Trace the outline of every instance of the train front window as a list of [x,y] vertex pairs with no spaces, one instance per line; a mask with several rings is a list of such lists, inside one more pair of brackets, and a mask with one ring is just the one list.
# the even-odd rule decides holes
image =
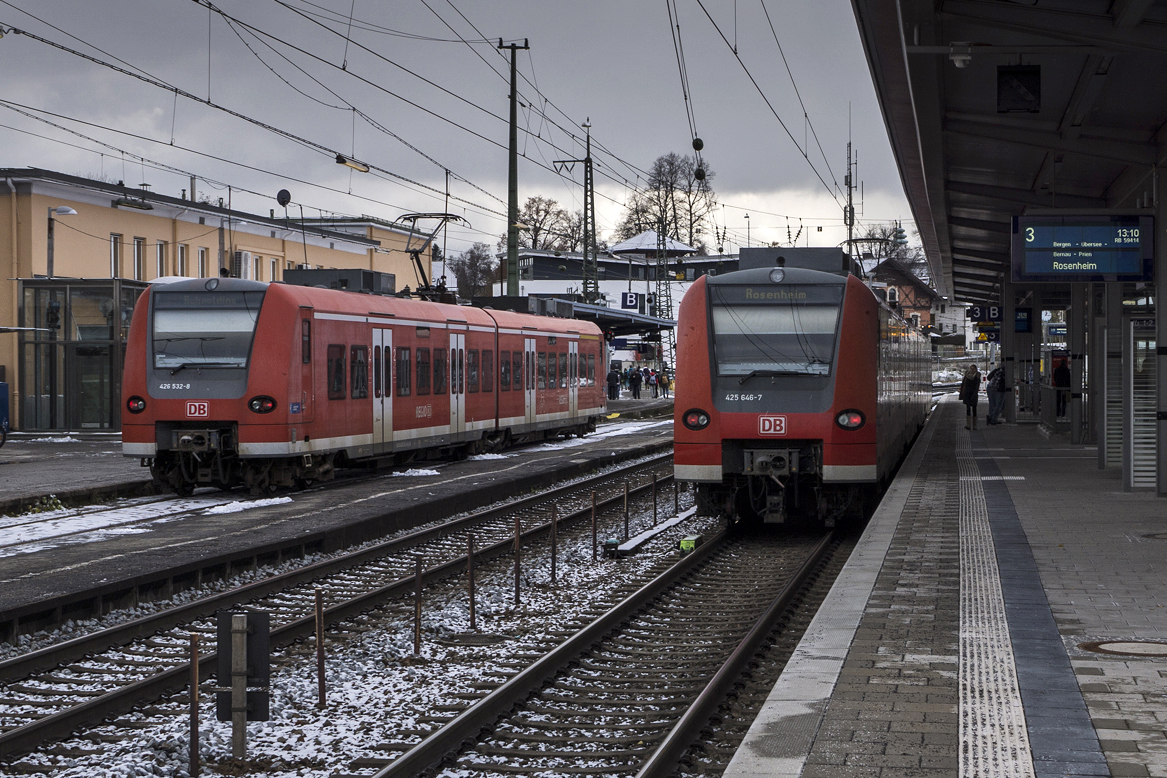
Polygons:
[[837,329],[843,286],[733,286],[711,285],[710,289],[714,355],[718,376],[740,377],[742,381],[755,376],[798,375],[824,376],[829,374],[834,355]]
[[153,344],[154,368],[176,370],[188,367],[247,368],[257,321],[265,292],[168,292],[158,291],[153,296]]

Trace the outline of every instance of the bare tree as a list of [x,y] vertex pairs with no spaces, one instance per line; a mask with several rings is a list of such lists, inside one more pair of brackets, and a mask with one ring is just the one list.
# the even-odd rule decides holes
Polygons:
[[486,292],[491,282],[498,277],[498,264],[486,243],[477,242],[469,249],[449,260],[447,265],[455,276],[459,293],[464,297],[480,296]]
[[870,253],[872,258],[865,258],[863,263],[865,272],[869,272],[874,266],[887,259],[894,259],[907,270],[926,283],[931,283],[925,252],[919,242],[919,232],[912,232],[917,243],[896,243],[896,233],[900,226],[894,223],[877,223],[868,226],[857,244],[860,257]]
[[702,163],[703,177],[698,177],[698,164],[693,157],[670,153],[657,158],[652,165],[646,189],[632,196],[616,229],[616,239],[625,240],[647,229],[652,229],[699,249],[703,247],[703,237],[707,232],[706,219],[716,206],[716,197],[711,185],[714,173],[707,163]]

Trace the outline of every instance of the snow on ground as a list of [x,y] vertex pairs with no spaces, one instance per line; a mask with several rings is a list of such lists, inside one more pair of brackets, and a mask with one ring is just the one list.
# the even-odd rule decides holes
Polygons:
[[471,461],[500,460],[510,458],[516,456],[515,454],[507,454],[485,453],[483,454],[471,455],[466,458]]
[[155,524],[171,521],[180,515],[213,507],[228,501],[229,497],[216,495],[171,499],[151,497],[117,501],[112,507],[66,509],[42,513],[0,518],[0,527],[3,531],[3,538],[0,542],[0,558],[42,551],[63,546],[94,542],[116,536],[148,532]]
[[[236,766],[231,759],[231,725],[215,721],[211,680],[203,684],[200,714],[200,749],[204,774],[244,774],[258,778],[321,778],[346,773],[373,773],[373,769],[352,769],[351,762],[358,757],[388,758],[401,751],[377,749],[380,744],[418,741],[419,731],[436,727],[422,720],[434,714],[434,705],[459,703],[454,694],[474,691],[472,684],[499,681],[500,662],[517,653],[543,652],[542,639],[547,631],[565,628],[578,613],[592,607],[610,607],[620,598],[615,589],[630,580],[645,581],[649,569],[682,535],[716,530],[712,520],[690,519],[650,543],[648,552],[618,560],[592,560],[590,528],[578,525],[560,535],[557,586],[550,585],[548,544],[536,542],[524,551],[521,605],[513,604],[513,560],[505,556],[477,568],[479,631],[505,636],[503,642],[485,647],[448,646],[437,642],[440,637],[468,631],[468,609],[464,578],[457,577],[425,591],[422,652],[413,656],[412,613],[375,614],[378,628],[354,635],[326,638],[328,703],[324,711],[316,709],[315,643],[311,640],[274,653],[271,695],[271,721],[248,724],[248,767]],[[187,777],[188,722],[184,691],[173,700],[158,703],[159,714],[134,713],[121,718],[135,723],[134,728],[112,724],[93,729],[92,735],[125,738],[99,744],[83,737],[61,743],[57,750],[73,748],[75,756],[55,758],[39,750],[21,762],[46,766],[43,773],[66,778],[123,778],[156,775]],[[634,518],[633,533],[651,525],[651,515],[642,513]],[[604,534],[616,529],[612,516]]]
[[48,437],[29,439],[31,440],[19,441],[22,443],[77,443],[82,441],[78,438],[66,435],[61,437]]
[[212,515],[236,513],[251,509],[273,505],[292,503],[293,501],[291,497],[284,496],[284,497],[262,499],[253,501],[235,501],[212,507],[204,511],[204,515]]
[[583,438],[576,438],[546,443],[536,447],[535,450],[558,450],[580,446],[599,440],[641,432],[647,429],[673,425],[672,418],[662,421],[641,421],[618,423],[603,426],[598,432],[590,434]]
[[404,471],[390,473],[391,476],[400,477],[431,476],[436,476],[441,474],[438,470],[430,469],[422,469],[415,468]]

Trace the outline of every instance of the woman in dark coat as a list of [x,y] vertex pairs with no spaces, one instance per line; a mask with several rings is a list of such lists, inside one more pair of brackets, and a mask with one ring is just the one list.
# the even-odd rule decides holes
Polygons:
[[959,399],[966,405],[966,429],[976,430],[977,426],[977,409],[978,396],[981,380],[981,375],[976,365],[972,363],[966,371],[959,392]]

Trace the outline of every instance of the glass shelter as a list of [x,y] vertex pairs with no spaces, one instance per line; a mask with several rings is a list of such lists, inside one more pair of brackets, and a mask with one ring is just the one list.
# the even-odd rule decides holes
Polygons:
[[20,426],[25,430],[119,431],[122,411],[120,405],[123,358],[134,305],[147,284],[123,279],[55,279],[20,279],[20,326],[38,329],[20,333]]

